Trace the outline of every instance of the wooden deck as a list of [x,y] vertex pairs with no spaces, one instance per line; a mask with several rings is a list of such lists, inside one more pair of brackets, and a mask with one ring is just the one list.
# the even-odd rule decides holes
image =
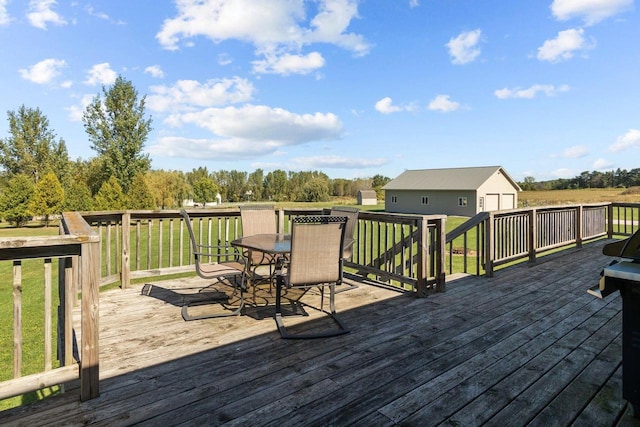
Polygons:
[[570,425],[583,426],[640,425],[631,416],[621,393],[621,299],[617,294],[600,301],[585,292],[598,281],[600,271],[611,259],[601,255],[602,242],[539,259],[535,266],[521,265],[496,272],[495,278],[465,277],[448,281],[447,291],[421,300],[365,284],[338,294],[337,307],[352,333],[322,340],[282,341],[271,318],[259,319],[255,312],[241,317],[183,322],[175,292],[204,284],[199,279],[156,283],[154,297],[141,294],[141,287],[101,293],[100,312],[101,397],[80,404],[74,391],[25,407],[0,413],[0,425],[172,425],[312,426],[341,425],[381,426],[386,425]]

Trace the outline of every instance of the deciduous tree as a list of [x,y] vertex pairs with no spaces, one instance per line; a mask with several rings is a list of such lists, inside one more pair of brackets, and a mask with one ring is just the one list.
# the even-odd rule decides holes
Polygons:
[[28,108],[23,105],[16,111],[9,111],[8,116],[10,136],[0,140],[0,165],[9,177],[19,174],[23,174],[35,184],[49,171],[53,171],[61,182],[65,182],[68,177],[70,167],[66,145],[62,139],[56,140],[56,136],[49,126],[49,121],[38,108],[34,109]]
[[138,94],[132,83],[119,76],[110,88],[102,87],[103,99],[98,94],[86,109],[83,116],[84,125],[93,149],[97,152],[101,160],[106,176],[114,176],[125,192],[129,190],[130,185],[136,175],[149,171],[151,163],[148,154],[143,153],[144,145],[151,130],[151,119],[145,119],[145,95],[138,101]]
[[218,188],[214,181],[210,178],[206,177],[201,177],[192,185],[194,197],[194,201],[203,204],[215,201],[216,195],[218,192]]

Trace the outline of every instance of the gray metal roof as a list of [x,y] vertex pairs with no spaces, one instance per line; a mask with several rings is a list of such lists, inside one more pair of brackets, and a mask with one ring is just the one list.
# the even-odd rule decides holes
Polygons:
[[489,166],[485,167],[448,168],[438,169],[407,170],[381,188],[385,190],[476,190],[493,175],[499,171],[512,183],[516,189],[520,189],[517,184],[507,173],[501,166]]

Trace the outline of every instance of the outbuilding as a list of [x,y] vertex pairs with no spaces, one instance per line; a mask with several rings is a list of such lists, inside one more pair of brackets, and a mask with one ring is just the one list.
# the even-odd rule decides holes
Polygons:
[[375,190],[359,190],[357,194],[357,205],[377,205],[377,195]]
[[425,214],[442,214],[460,216],[472,216],[480,212],[510,209],[516,208],[518,204],[518,194],[521,190],[519,186],[501,166],[451,168],[435,169],[407,170],[381,188],[385,191],[385,208],[386,212]]

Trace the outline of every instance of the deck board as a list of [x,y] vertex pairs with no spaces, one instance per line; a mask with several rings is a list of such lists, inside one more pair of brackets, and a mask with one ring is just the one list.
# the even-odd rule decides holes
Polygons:
[[[49,423],[72,425],[268,425],[272,426],[381,425],[640,425],[630,417],[621,393],[621,298],[615,294],[601,301],[586,293],[610,258],[601,255],[602,242],[539,259],[534,265],[524,264],[497,271],[493,278],[460,275],[447,283],[447,292],[421,299],[365,284],[338,294],[336,306],[352,333],[328,339],[293,341],[281,340],[268,310],[240,317],[184,322],[180,314],[181,293],[196,292],[207,284],[198,278],[151,282],[165,299],[142,295],[140,286],[101,293],[100,306],[101,397],[80,404],[72,386],[67,393],[29,406],[0,413],[0,424],[31,426]],[[309,318],[286,318],[304,328],[319,321],[319,314],[308,308]]]

